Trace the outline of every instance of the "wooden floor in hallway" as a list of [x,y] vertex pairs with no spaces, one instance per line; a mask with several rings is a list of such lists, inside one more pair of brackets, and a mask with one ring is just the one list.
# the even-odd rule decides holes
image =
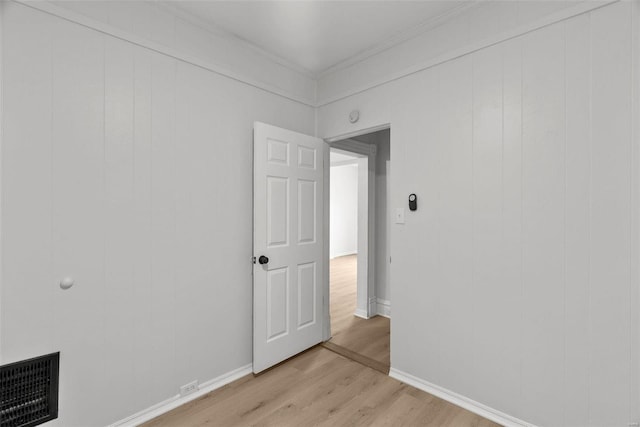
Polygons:
[[317,346],[257,376],[249,375],[175,409],[143,425],[147,427],[244,426],[272,426],[285,427],[326,426],[422,426],[455,427],[494,427],[498,425],[470,412],[394,379],[375,370],[321,347]]
[[357,274],[357,255],[349,255],[332,259],[330,263],[330,278],[331,282],[330,293],[332,339],[324,345],[330,349],[367,365],[384,373],[388,373],[390,364],[390,319],[380,316],[376,316],[370,319],[364,319],[354,316],[356,308]]

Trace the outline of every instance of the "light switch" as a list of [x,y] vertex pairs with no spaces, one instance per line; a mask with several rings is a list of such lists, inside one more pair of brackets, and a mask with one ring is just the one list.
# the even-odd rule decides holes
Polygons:
[[403,208],[397,208],[396,210],[395,219],[395,223],[398,224],[405,224],[405,209]]

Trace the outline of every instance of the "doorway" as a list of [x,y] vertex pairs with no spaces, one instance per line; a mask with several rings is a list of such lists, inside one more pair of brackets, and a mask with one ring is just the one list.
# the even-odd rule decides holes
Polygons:
[[[389,371],[390,303],[388,216],[387,200],[390,165],[390,130],[385,127],[329,141],[256,121],[254,125],[254,174],[253,209],[254,213],[253,300],[253,372],[258,373],[322,341],[324,346],[386,373]],[[356,264],[352,267],[356,272],[356,308],[347,323],[355,327],[344,328],[332,337],[331,326],[329,222],[330,197],[330,146],[354,154],[358,161],[358,204],[367,208],[358,211]],[[379,150],[386,154],[376,156]]]
[[389,278],[390,257],[388,244],[389,212],[387,200],[390,174],[390,129],[383,130],[332,142],[331,147],[329,172],[330,176],[330,300],[331,340],[325,343],[326,347],[380,371],[388,373],[390,362],[390,322],[391,310]]

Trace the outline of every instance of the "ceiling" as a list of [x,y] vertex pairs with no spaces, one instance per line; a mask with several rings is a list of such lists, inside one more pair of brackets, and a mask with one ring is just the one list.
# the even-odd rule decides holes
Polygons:
[[196,1],[184,0],[170,2],[171,6],[193,16],[217,30],[221,29],[316,76],[343,63],[351,58],[375,53],[405,39],[408,33],[414,32],[443,16],[475,1],[444,0],[400,1],[395,0],[379,1],[312,1],[308,0],[290,1]]

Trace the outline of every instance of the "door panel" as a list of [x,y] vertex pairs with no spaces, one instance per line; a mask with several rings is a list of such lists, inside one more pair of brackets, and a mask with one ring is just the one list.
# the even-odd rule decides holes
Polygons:
[[316,262],[310,263],[298,266],[298,327],[299,329],[313,324],[316,320],[316,282],[315,278],[316,272]]
[[[322,259],[324,246],[322,237],[324,176],[323,163],[325,146],[323,140],[261,123],[254,124],[254,248],[256,260],[254,267],[254,372],[259,372],[322,341],[323,325],[321,317],[323,300],[321,286],[323,279]],[[260,264],[260,256],[268,257],[268,262]]]
[[302,179],[298,181],[298,243],[302,244],[315,242],[316,218],[316,182]]
[[289,329],[288,320],[289,305],[288,300],[289,291],[288,268],[284,268],[270,271],[267,272],[267,337],[267,341],[279,338],[287,334]]
[[267,247],[282,246],[288,245],[289,216],[289,182],[288,178],[267,176],[267,181],[267,237]]
[[302,147],[298,146],[298,166],[300,167],[307,168],[315,170],[316,168],[316,149],[311,149],[307,147]]

